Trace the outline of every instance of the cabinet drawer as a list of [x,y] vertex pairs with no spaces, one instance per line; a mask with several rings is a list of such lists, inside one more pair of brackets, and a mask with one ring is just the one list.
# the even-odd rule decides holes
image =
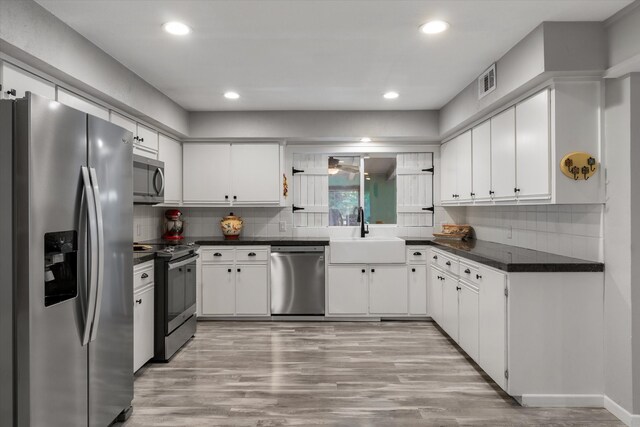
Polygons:
[[406,253],[406,258],[409,263],[422,263],[426,262],[427,258],[427,249],[423,247],[408,247]]
[[203,249],[201,254],[202,262],[207,263],[233,263],[234,259],[234,249]]
[[445,271],[455,275],[459,275],[459,262],[456,258],[446,255],[441,252],[437,251],[432,251],[432,263],[436,264]]
[[154,283],[154,265],[152,260],[150,264],[144,263],[142,268],[134,268],[134,278],[133,289],[136,290],[140,289],[150,284]]
[[459,274],[461,278],[471,283],[471,284],[478,285],[480,282],[480,277],[479,270],[478,266],[470,263],[460,259],[459,268]]
[[266,263],[268,259],[268,250],[264,249],[236,249],[236,261],[239,263]]

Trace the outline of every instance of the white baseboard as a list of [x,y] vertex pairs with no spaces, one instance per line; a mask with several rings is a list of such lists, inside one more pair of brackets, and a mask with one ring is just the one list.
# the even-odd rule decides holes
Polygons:
[[640,427],[640,415],[636,414],[632,414],[617,403],[608,397],[604,395],[604,408],[606,409],[628,426],[633,427]]
[[603,407],[603,396],[598,394],[523,394],[521,397],[521,406],[534,407]]

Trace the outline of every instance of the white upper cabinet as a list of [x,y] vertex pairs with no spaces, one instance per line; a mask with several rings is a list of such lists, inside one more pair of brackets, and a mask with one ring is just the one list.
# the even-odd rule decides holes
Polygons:
[[514,200],[516,195],[515,144],[515,108],[512,107],[501,113],[491,118],[491,166],[493,198],[497,200]]
[[153,151],[158,151],[159,137],[158,132],[152,129],[138,123],[137,126],[137,140],[134,140],[134,142],[147,149]]
[[516,105],[516,185],[518,198],[535,198],[550,199],[550,162],[549,91],[545,90]]
[[268,143],[250,144],[233,144],[232,149],[232,197],[234,205],[247,203],[256,204],[279,204],[280,174],[280,149],[278,144]]
[[455,138],[442,145],[440,155],[441,153],[441,200],[443,203],[448,202],[455,202],[456,200],[457,177],[456,172],[456,163],[457,159],[456,152],[457,147],[455,143]]
[[491,199],[492,184],[491,183],[491,121],[487,120],[478,126],[473,128],[472,133],[472,170],[473,198],[479,201]]
[[63,88],[58,87],[57,92],[57,101],[68,106],[100,118],[105,120],[109,120],[109,110],[104,107]]
[[231,145],[223,143],[184,143],[183,148],[183,199],[185,203],[228,203],[230,199],[231,161]]
[[111,122],[132,132],[134,136],[133,141],[133,153],[139,155],[154,159],[158,159],[159,141],[159,136],[158,132],[152,129],[138,123],[135,120],[115,112],[111,110],[110,119]]
[[[113,111],[111,111],[110,115],[110,119],[111,123],[115,124],[125,129],[131,131],[135,138],[137,135],[137,122],[134,120],[119,114]],[[134,140],[134,144],[138,141]]]
[[159,135],[159,146],[158,159],[163,162],[165,167],[164,171],[166,183],[164,197],[164,204],[179,204],[182,200],[182,186],[183,172],[182,145],[180,142],[163,135]]
[[0,75],[2,78],[1,84],[2,90],[0,94],[0,99],[8,99],[23,98],[26,91],[42,96],[51,100],[55,100],[56,94],[54,84],[39,77],[29,72],[13,66],[5,62],[2,62]]
[[472,198],[472,131],[467,131],[456,138],[456,152],[457,156],[456,167],[456,200],[461,202],[471,200]]
[[[471,129],[471,144],[470,165],[465,132],[441,146],[441,200],[443,204],[503,203],[501,204],[583,204],[604,202],[604,173],[600,170],[588,180],[576,180],[566,177],[560,169],[560,163],[564,156],[573,152],[587,152],[600,164],[602,151],[600,126],[601,82],[597,80],[552,82],[550,86],[522,100]],[[473,198],[466,197],[467,184],[470,179]]]
[[184,143],[183,148],[183,199],[185,203],[196,203],[246,205],[278,205],[280,201],[280,148],[278,144],[270,143],[251,144],[247,143],[232,144],[212,142],[210,143]]

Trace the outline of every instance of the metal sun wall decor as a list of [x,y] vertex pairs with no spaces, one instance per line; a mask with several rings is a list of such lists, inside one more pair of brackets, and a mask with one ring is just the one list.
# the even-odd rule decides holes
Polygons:
[[594,156],[585,152],[573,152],[564,156],[560,163],[560,168],[564,175],[574,180],[587,180],[597,172],[599,165]]

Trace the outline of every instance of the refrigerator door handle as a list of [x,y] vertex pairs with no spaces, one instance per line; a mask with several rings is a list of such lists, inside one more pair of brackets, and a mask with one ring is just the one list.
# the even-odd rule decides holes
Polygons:
[[[156,192],[157,196],[158,195],[162,194],[165,186],[165,177],[162,168],[156,168],[153,181],[154,188]],[[160,176],[161,180],[161,184],[159,190],[156,184],[156,179],[158,175]]]
[[87,304],[82,345],[84,346],[89,343],[96,306],[96,295],[98,284],[97,280],[99,276],[95,273],[98,271],[98,247],[96,218],[95,199],[92,187],[88,168],[83,166],[81,169],[84,189],[84,193],[86,200],[88,219],[88,239],[90,244],[89,255],[89,269],[87,281],[89,288],[87,294]]
[[97,273],[97,291],[94,318],[92,324],[90,341],[95,341],[100,318],[100,313],[104,289],[104,227],[102,210],[100,198],[100,192],[97,175],[95,168],[90,168],[90,174],[93,191],[95,207],[97,228],[98,253],[97,260],[98,266]]

